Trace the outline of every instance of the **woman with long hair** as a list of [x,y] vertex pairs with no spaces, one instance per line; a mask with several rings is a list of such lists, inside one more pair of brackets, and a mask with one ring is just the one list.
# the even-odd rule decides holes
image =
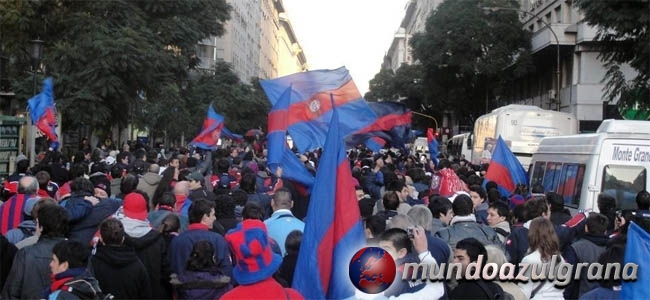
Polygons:
[[[542,217],[537,217],[531,221],[528,234],[529,244],[528,254],[522,259],[521,264],[529,264],[525,274],[530,279],[526,282],[519,282],[518,285],[527,297],[532,300],[547,299],[564,299],[563,294],[563,290],[558,289],[555,285],[554,281],[547,280],[550,274],[557,274],[558,266],[565,260],[561,257],[560,250],[560,244],[553,225],[549,219]],[[548,269],[554,256],[556,261],[554,270]]]
[[153,195],[153,199],[152,199],[154,207],[157,205],[159,201],[163,194],[167,192],[171,192],[176,181],[178,181],[179,171],[175,167],[169,166],[163,171],[161,175],[162,177]]

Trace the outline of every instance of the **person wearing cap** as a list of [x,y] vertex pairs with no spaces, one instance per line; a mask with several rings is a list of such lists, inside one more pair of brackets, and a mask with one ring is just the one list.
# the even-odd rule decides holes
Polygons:
[[278,270],[282,262],[282,257],[271,250],[271,240],[267,232],[266,226],[260,220],[250,219],[246,219],[226,235],[226,239],[234,254],[236,263],[233,274],[235,280],[240,285],[227,293],[220,299],[305,299],[297,290],[289,288],[283,288],[273,277],[274,273]]
[[142,193],[137,191],[126,194],[124,198],[121,215],[118,210],[117,218],[122,222],[126,235],[124,244],[135,249],[137,255],[145,266],[147,270],[151,284],[153,294],[152,295],[153,299],[168,299],[171,295],[171,285],[169,281],[170,272],[166,243],[161,233],[153,229],[148,220],[148,201]]
[[188,181],[189,187],[189,194],[188,198],[193,199],[206,198],[212,201],[216,200],[213,192],[209,192],[203,185],[205,178],[200,171],[195,171],[184,177]]
[[22,212],[24,211],[26,200],[37,194],[38,186],[38,182],[36,178],[32,176],[23,176],[19,181],[19,185],[17,189],[17,193],[10,198],[0,206],[0,234],[6,234],[8,230],[15,228],[23,221],[25,216]]
[[206,200],[199,200],[193,202],[189,209],[188,214],[190,224],[185,232],[181,233],[173,239],[169,248],[171,268],[174,273],[180,274],[185,270],[186,264],[192,252],[192,248],[195,243],[201,240],[207,240],[214,246],[214,257],[217,263],[218,268],[222,274],[232,278],[233,267],[227,243],[222,236],[210,230],[212,227],[216,218],[215,216],[214,203]]

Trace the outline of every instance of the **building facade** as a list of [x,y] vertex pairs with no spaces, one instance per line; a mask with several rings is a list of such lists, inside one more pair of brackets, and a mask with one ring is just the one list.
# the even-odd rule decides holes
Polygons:
[[[535,105],[543,108],[563,111],[573,113],[580,122],[580,132],[595,131],[603,119],[617,117],[616,110],[613,104],[604,102],[603,79],[606,72],[602,61],[598,59],[599,52],[595,50],[595,37],[597,29],[585,22],[583,14],[570,1],[558,0],[520,0],[520,15],[524,28],[532,32],[531,47],[536,70],[533,74],[518,81],[506,95],[492,104],[499,106],[512,103]],[[634,77],[634,71],[628,66],[620,66],[628,78]],[[559,59],[559,83],[557,73],[557,63]]]
[[[225,34],[220,37],[210,37],[199,42],[197,54],[201,61],[199,68],[204,69],[210,69],[218,60],[222,60],[232,65],[233,70],[239,77],[242,82],[250,83],[250,78],[257,77],[263,79],[277,78],[281,72],[286,72],[286,65],[292,66],[299,65],[304,67],[294,72],[306,70],[306,59],[300,48],[281,0],[227,0],[232,7],[231,18],[225,25]],[[290,46],[289,50],[293,55],[285,54],[287,42]]]

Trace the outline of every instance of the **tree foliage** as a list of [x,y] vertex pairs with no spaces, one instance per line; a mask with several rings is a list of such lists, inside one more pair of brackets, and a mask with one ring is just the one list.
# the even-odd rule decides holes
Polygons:
[[516,12],[508,10],[502,10],[495,12],[486,12],[483,7],[501,7],[518,8],[518,2],[513,0],[468,0],[464,1],[444,1],[432,12],[427,20],[425,32],[418,33],[410,40],[414,58],[422,64],[424,75],[424,103],[433,107],[433,110],[452,110],[461,115],[484,113],[484,102],[486,97],[492,97],[493,93],[507,80],[524,74],[531,69],[522,70],[519,66],[522,61],[527,61],[530,47],[530,33],[524,30]]
[[18,99],[28,99],[32,92],[26,93],[25,85],[31,84],[31,75],[25,75],[25,70],[30,70],[29,40],[39,38],[45,41],[43,61],[44,72],[55,79],[56,108],[63,113],[64,124],[73,127],[80,124],[87,124],[94,128],[106,128],[114,124],[123,126],[134,120],[143,125],[156,126],[175,123],[181,120],[196,117],[189,108],[196,106],[195,97],[183,97],[182,87],[187,81],[188,73],[197,63],[195,52],[197,42],[207,37],[223,35],[225,22],[230,18],[231,7],[223,0],[145,1],[112,0],[106,1],[47,0],[28,1],[4,1],[0,8],[0,41],[2,48],[13,62],[8,69],[8,77],[13,80]]
[[[607,82],[605,88],[605,95],[608,101],[613,101],[620,98],[618,107],[625,108],[634,107],[638,104],[642,109],[650,109],[650,39],[649,35],[650,17],[650,0],[629,0],[613,1],[591,0],[577,0],[573,2],[583,13],[588,24],[597,27],[596,39],[600,42],[597,47],[600,52],[599,58],[605,62],[605,66],[608,70],[603,80]],[[620,64],[629,64],[638,74],[633,78],[626,78],[620,68]]]

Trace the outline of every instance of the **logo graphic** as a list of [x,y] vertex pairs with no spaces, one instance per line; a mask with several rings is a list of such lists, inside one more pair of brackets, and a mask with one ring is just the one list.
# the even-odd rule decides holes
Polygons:
[[380,293],[388,289],[396,277],[396,265],[391,255],[384,250],[378,247],[365,247],[356,252],[349,264],[349,275],[351,281],[357,289],[365,293],[372,294]]
[[309,104],[309,108],[312,113],[315,113],[319,111],[320,109],[320,103],[318,99],[313,99]]

